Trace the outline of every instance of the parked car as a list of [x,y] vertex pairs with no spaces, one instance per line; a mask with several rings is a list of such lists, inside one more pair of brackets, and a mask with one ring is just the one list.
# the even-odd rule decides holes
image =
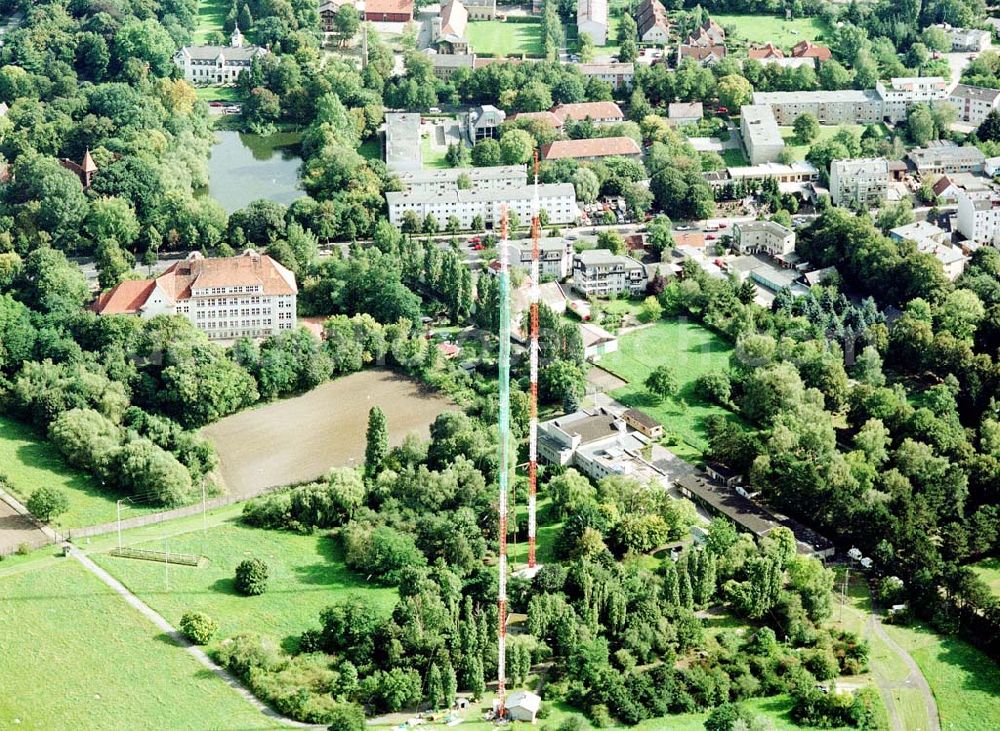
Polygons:
[[484,249],[485,248],[483,244],[479,243],[472,245],[472,250],[476,251],[480,251]]
[[481,237],[475,236],[476,237],[471,237],[468,241],[469,244],[477,244],[481,243]]

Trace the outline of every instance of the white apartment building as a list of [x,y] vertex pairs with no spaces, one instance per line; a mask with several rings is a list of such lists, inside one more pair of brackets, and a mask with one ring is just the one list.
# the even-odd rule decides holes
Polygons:
[[418,113],[389,112],[385,114],[385,139],[384,150],[386,166],[391,172],[416,172],[422,169],[421,121]]
[[631,88],[634,78],[634,64],[613,61],[602,63],[589,63],[573,64],[585,78],[595,78],[608,84],[615,90]]
[[907,155],[920,174],[951,174],[973,172],[983,172],[986,159],[984,154],[976,147],[972,145],[959,146],[948,140],[938,140],[930,143],[925,147],[912,149]]
[[957,229],[966,238],[976,242],[996,244],[1000,241],[1000,193],[994,185],[984,190],[970,190],[960,187],[956,189],[957,213]]
[[829,179],[831,198],[834,205],[851,207],[859,205],[869,207],[876,205],[886,197],[889,179],[888,162],[883,158],[868,158],[849,160],[835,160],[831,162]]
[[880,81],[876,83],[876,89],[882,100],[882,116],[893,122],[898,122],[906,119],[907,108],[912,105],[918,103],[928,103],[947,100],[948,96],[948,82],[940,77],[900,77],[891,79],[888,85]]
[[243,36],[237,26],[231,37],[229,46],[200,45],[186,46],[177,51],[173,57],[174,64],[182,71],[185,80],[193,84],[235,84],[241,71],[249,71],[253,59],[269,54],[267,49],[253,45],[245,45]]
[[[422,220],[430,213],[442,227],[452,215],[459,219],[461,228],[469,229],[475,216],[481,216],[486,226],[495,227],[499,225],[503,208],[516,213],[522,222],[530,221],[534,191],[532,186],[474,190],[464,190],[413,192],[386,192],[390,223],[400,227],[407,211],[413,211]],[[564,224],[574,222],[579,213],[573,185],[569,183],[539,184],[538,189],[540,210],[546,211],[550,224]]]
[[523,165],[416,170],[398,173],[397,177],[409,192],[445,192],[458,189],[460,179],[467,179],[470,190],[487,190],[527,186],[527,168]]
[[955,27],[943,23],[935,26],[945,31],[949,36],[952,46],[952,52],[968,53],[973,52],[980,52],[990,48],[992,39],[990,31],[986,30]]
[[159,276],[150,280],[126,280],[100,296],[91,308],[100,315],[127,314],[150,318],[163,314],[184,316],[213,340],[229,340],[241,337],[261,337],[296,328],[297,286],[294,274],[269,256],[247,250],[243,255],[225,258],[206,258],[194,251],[184,260],[173,264]]
[[609,249],[593,249],[577,253],[573,259],[573,287],[587,297],[603,297],[623,294],[633,296],[641,295],[645,290],[647,282],[646,270],[641,263],[627,256],[613,254]]
[[792,92],[754,92],[753,97],[753,105],[769,105],[779,125],[792,125],[799,116],[805,113],[813,114],[821,124],[831,125],[861,123],[875,123],[882,119],[882,100],[878,93],[872,90],[842,90],[836,91]]
[[750,221],[734,223],[733,231],[734,235],[733,239],[736,250],[741,254],[766,253],[772,257],[782,256],[792,253],[795,247],[795,233],[791,229],[772,221]]
[[754,165],[775,161],[785,147],[772,107],[765,104],[744,105],[741,109],[741,130],[742,136],[749,160]]
[[581,37],[585,34],[590,36],[595,46],[604,46],[607,40],[608,20],[608,9],[607,0],[578,0],[577,15],[577,23],[578,33]]
[[[539,258],[540,276],[547,278],[552,278],[560,281],[570,276],[572,269],[574,250],[572,242],[560,237],[547,237],[539,239]],[[533,243],[531,239],[509,241],[511,249],[509,262],[512,267],[519,267],[525,271],[530,273],[533,250]]]
[[956,107],[958,114],[958,120],[967,123],[977,125],[981,124],[990,112],[1000,107],[1000,90],[959,84],[950,93],[949,100]]

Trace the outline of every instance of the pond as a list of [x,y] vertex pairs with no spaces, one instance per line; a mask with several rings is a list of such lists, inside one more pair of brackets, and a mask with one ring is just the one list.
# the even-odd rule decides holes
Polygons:
[[265,199],[288,205],[304,194],[299,185],[300,152],[301,132],[280,132],[265,136],[218,129],[215,133],[217,141],[211,149],[209,161],[209,185],[199,193],[211,195],[229,213],[239,210],[255,200]]

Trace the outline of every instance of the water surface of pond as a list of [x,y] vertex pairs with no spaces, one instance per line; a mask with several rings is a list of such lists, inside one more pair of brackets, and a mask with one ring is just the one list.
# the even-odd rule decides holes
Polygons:
[[301,132],[280,132],[265,136],[241,133],[236,131],[222,130],[215,132],[217,142],[212,146],[209,161],[209,184],[206,192],[219,202],[229,214],[240,209],[257,199],[266,199],[287,205],[304,194],[299,185]]

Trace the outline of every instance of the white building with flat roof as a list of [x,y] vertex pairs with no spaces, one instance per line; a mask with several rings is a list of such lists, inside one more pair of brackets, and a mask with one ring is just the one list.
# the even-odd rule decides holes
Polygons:
[[976,242],[995,244],[1000,242],[1000,192],[993,184],[983,188],[968,188],[957,186],[955,192],[957,207],[957,230],[968,239]]
[[831,125],[863,123],[875,123],[882,119],[882,99],[875,90],[841,90],[835,91],[790,92],[754,92],[753,97],[753,104],[770,106],[775,118],[779,124],[788,126],[793,124],[798,117],[806,113],[813,114],[821,124]]
[[647,278],[645,267],[638,261],[627,256],[614,254],[609,249],[590,249],[575,254],[573,261],[573,287],[585,296],[604,297],[623,294],[633,296],[641,295],[646,290]]
[[899,77],[891,79],[888,84],[881,81],[876,83],[876,89],[882,100],[882,116],[890,121],[897,122],[905,120],[908,108],[912,105],[918,103],[928,103],[947,100],[948,96],[948,82],[940,77]]
[[852,207],[857,206],[872,207],[886,198],[889,180],[888,163],[885,158],[866,158],[849,160],[835,160],[831,162],[829,179],[831,198],[834,205]]
[[396,175],[409,192],[443,192],[459,189],[460,180],[468,180],[470,190],[488,190],[501,188],[522,187],[527,186],[527,171],[524,165],[434,169],[401,172]]
[[422,150],[420,130],[420,114],[414,113],[388,112],[385,116],[385,160],[387,168],[394,172],[416,172],[422,169]]
[[[558,280],[565,279],[571,275],[574,252],[572,242],[561,237],[546,237],[539,239],[539,255],[540,275]],[[510,265],[530,272],[533,253],[533,243],[531,239],[522,239],[508,242],[511,248]]]
[[781,256],[793,253],[795,246],[795,233],[791,229],[772,221],[748,221],[735,223],[733,229],[733,237],[734,247],[741,254],[766,253],[773,257]]
[[765,104],[744,105],[741,109],[741,121],[740,125],[742,136],[749,160],[753,165],[775,161],[784,148],[784,142],[777,124],[772,108]]
[[1000,107],[1000,90],[959,84],[950,92],[949,99],[958,112],[958,121],[976,125],[981,124],[990,112]]
[[[503,206],[517,214],[521,221],[526,222],[530,220],[535,189],[531,186],[486,189],[482,190],[453,190],[441,193],[435,190],[423,192],[386,192],[390,223],[401,227],[406,211],[412,211],[422,220],[430,213],[442,227],[452,215],[459,219],[461,228],[469,229],[476,216],[481,216],[486,226],[495,227],[499,225]],[[551,224],[567,224],[575,221],[579,213],[573,185],[569,183],[539,184],[538,191],[540,210],[545,211]]]
[[932,174],[978,173],[983,171],[986,159],[984,154],[976,147],[972,145],[966,145],[960,146],[948,140],[937,140],[931,142],[925,147],[912,149],[907,155],[921,175]]

